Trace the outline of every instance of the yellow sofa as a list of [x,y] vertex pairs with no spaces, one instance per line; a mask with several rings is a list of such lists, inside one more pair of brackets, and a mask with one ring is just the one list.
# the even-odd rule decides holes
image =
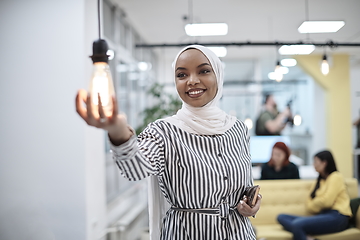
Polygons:
[[[263,197],[261,207],[255,218],[251,218],[251,221],[256,231],[257,239],[265,238],[267,240],[292,240],[292,234],[282,228],[282,227],[277,221],[278,214],[282,213],[298,215],[309,215],[305,208],[305,204],[306,198],[309,193],[312,183],[317,180],[305,180],[302,179],[298,180],[258,180],[254,182],[261,187],[260,192]],[[313,236],[320,240],[360,240],[360,207],[356,216],[356,228],[350,228],[338,233]],[[348,178],[346,181],[347,188],[351,199],[358,197],[358,181],[354,178]]]

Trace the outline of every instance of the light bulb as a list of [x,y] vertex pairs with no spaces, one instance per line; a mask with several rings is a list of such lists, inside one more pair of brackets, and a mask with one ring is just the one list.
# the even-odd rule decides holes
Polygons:
[[300,115],[298,114],[296,114],[293,119],[293,122],[295,126],[297,126],[301,125],[302,121],[302,119]]
[[323,59],[321,65],[321,70],[322,74],[326,76],[329,72],[329,65],[327,60],[327,56],[325,55],[324,54]]
[[110,116],[112,112],[113,108],[112,98],[115,94],[112,78],[109,65],[104,62],[95,62],[93,66],[93,73],[91,78],[89,91],[91,95],[92,102],[95,109],[94,113],[98,111],[95,110],[98,108],[98,95],[100,95],[101,102],[106,116]]
[[111,116],[113,109],[113,103],[112,99],[115,95],[114,86],[109,65],[108,64],[108,54],[107,56],[108,47],[106,41],[102,39],[99,39],[93,43],[93,54],[91,57],[93,61],[93,71],[92,76],[90,80],[89,92],[92,100],[93,109],[93,113],[97,119],[100,112],[98,112],[99,97],[100,95],[101,104],[103,108],[105,116]]
[[277,61],[277,62],[274,72],[276,73],[280,71],[281,66],[280,61]]
[[277,82],[281,82],[283,78],[283,74],[280,72],[276,72],[275,75],[275,79]]
[[247,127],[249,128],[247,129],[252,129],[253,127],[253,122],[250,118],[246,118],[244,122]]
[[278,82],[282,81],[283,77],[283,74],[281,70],[281,66],[280,61],[278,61],[274,71],[275,75],[275,80]]

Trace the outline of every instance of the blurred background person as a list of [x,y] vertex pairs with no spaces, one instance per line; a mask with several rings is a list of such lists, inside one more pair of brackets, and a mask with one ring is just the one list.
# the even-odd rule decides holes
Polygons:
[[271,159],[266,163],[262,164],[261,175],[261,180],[282,179],[300,179],[298,167],[293,163],[289,161],[290,154],[290,150],[285,143],[281,142],[276,142],[273,147],[272,152]]
[[[358,149],[360,148],[360,117],[353,122],[353,125],[356,129],[356,133],[355,148]],[[357,164],[356,164],[353,166],[357,169],[354,169],[356,171],[355,178],[356,176],[359,180],[360,168],[360,155],[358,152],[357,155]],[[355,156],[355,160],[356,162],[356,158]],[[356,150],[355,153],[356,155]],[[356,167],[357,165],[357,168]]]
[[280,135],[282,130],[284,129],[288,120],[291,116],[291,112],[289,106],[286,107],[284,111],[280,113],[277,109],[277,105],[274,98],[272,94],[265,95],[264,108],[257,119],[256,124],[255,134],[259,136],[274,135]]
[[285,214],[280,214],[278,217],[278,221],[285,229],[293,234],[295,240],[314,240],[314,238],[308,235],[314,235],[331,233],[343,231],[348,227],[349,219],[352,215],[350,204],[350,198],[347,191],[344,179],[341,173],[337,171],[335,161],[330,151],[325,150],[320,152],[315,155],[313,164],[315,169],[319,174],[317,180],[312,185],[306,204],[307,211],[313,215],[309,216],[297,216]]
[[356,118],[358,119],[354,121],[353,124],[356,128],[357,130],[356,143],[355,148],[360,148],[360,117],[358,118]]

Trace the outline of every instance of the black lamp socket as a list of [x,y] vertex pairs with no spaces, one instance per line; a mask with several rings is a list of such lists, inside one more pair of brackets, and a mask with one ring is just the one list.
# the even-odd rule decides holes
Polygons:
[[108,59],[109,55],[107,55],[108,47],[108,46],[105,40],[103,39],[99,39],[93,42],[93,55],[89,57],[92,59],[93,63],[100,62],[104,62],[108,63]]

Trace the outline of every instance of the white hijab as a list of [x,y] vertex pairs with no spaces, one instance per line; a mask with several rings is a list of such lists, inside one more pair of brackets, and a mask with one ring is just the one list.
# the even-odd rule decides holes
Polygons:
[[[210,63],[216,76],[218,89],[215,98],[202,107],[192,107],[183,101],[182,108],[176,113],[178,114],[165,118],[164,120],[174,125],[187,132],[200,135],[209,135],[222,134],[232,127],[236,120],[236,118],[227,114],[217,106],[222,95],[223,85],[223,66],[219,58],[209,49],[203,46],[197,45],[191,45],[182,49],[177,55],[173,63],[173,69],[175,73],[175,64],[181,53],[190,48],[194,48],[199,50],[206,56]],[[171,207],[164,197],[159,187],[159,184],[157,176],[150,176],[148,183],[148,194],[149,220],[150,240],[159,240],[163,218],[170,207]]]
[[227,114],[217,106],[222,95],[223,89],[223,66],[220,60],[212,50],[200,45],[191,45],[182,49],[177,55],[173,63],[173,70],[175,73],[175,67],[177,60],[181,54],[181,53],[190,48],[198,49],[204,54],[209,61],[212,67],[216,77],[218,90],[213,100],[212,100],[203,107],[193,107],[186,103],[182,100],[182,107],[176,114],[163,120],[169,122],[185,131],[200,135],[209,135],[222,134],[233,126],[237,118]]

